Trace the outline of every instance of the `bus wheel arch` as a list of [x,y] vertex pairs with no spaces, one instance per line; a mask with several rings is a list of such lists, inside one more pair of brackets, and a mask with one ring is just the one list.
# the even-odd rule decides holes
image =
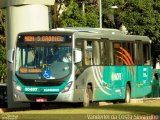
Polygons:
[[124,102],[126,103],[130,103],[131,99],[131,83],[128,81],[126,85],[125,96]]
[[92,83],[88,83],[85,89],[84,94],[83,106],[85,107],[89,107],[93,99],[93,84]]

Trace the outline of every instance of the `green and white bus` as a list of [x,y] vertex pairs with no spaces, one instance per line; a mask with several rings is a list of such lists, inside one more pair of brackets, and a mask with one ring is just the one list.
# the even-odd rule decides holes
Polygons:
[[44,31],[24,32],[18,34],[17,41],[15,49],[10,51],[14,51],[15,55],[10,54],[10,59],[14,64],[14,73],[12,78],[14,99],[15,101],[31,103],[31,108],[35,107],[37,103],[58,102],[81,103],[85,106],[89,106],[91,102],[106,101],[115,101],[120,100],[129,103],[131,98],[141,98],[147,96],[151,91],[152,74],[151,57],[151,41],[147,36],[129,35],[124,35],[121,31],[114,29],[86,28],[60,28],[49,31]]

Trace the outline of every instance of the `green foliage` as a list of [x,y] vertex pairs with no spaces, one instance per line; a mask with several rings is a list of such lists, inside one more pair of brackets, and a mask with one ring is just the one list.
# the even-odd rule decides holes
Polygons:
[[92,28],[96,27],[99,27],[99,14],[97,6],[93,4],[93,5],[88,4],[88,6],[86,3],[85,12],[85,19],[86,17],[85,21],[86,19],[86,23],[85,27],[94,27]]
[[[113,0],[107,1],[109,0],[103,0],[103,27],[119,28],[122,24],[125,25],[129,32],[129,34],[144,35],[150,37],[150,38],[152,41],[152,57],[155,59],[160,53],[160,1],[158,0]],[[111,5],[117,5],[118,7],[118,9],[111,10]],[[158,49],[158,53],[157,51]]]
[[[106,27],[118,28],[123,24],[126,26],[129,32],[129,34],[133,34],[144,35],[149,36],[153,41],[154,42],[158,40],[160,36],[160,1],[156,0],[113,0],[107,1],[109,0],[103,0],[103,26]],[[111,9],[112,4],[113,5],[117,5],[118,7],[118,9]]]
[[118,8],[119,9],[115,10],[115,16],[114,14],[116,26],[114,27],[119,28],[122,23],[126,26],[129,32],[129,34],[133,34],[144,35],[149,36],[152,40],[154,42],[158,40],[160,36],[160,1],[156,0],[131,0],[124,2],[126,1],[121,0],[121,2],[117,2],[118,4]]
[[85,14],[86,20],[86,27],[93,27],[94,28],[99,26],[99,18],[96,14],[92,13],[87,13]]
[[75,0],[70,0],[70,4],[69,5],[66,9],[66,11],[64,11],[60,19],[61,27],[81,27],[85,26],[86,22],[85,24],[85,19],[81,12],[80,12],[78,4],[75,2],[73,1]]
[[0,59],[0,63],[6,59],[6,50],[4,46],[3,47],[1,43],[0,45],[0,57],[1,55]]
[[7,77],[6,74],[6,67],[7,69],[6,60],[6,24],[5,15],[5,11],[4,10],[0,10],[0,83],[2,83],[6,82]]
[[145,0],[141,1],[137,0],[130,0],[132,1],[128,2],[124,10],[124,7],[122,12],[121,10],[121,18],[120,18],[123,24],[124,23],[126,25],[130,33],[130,34],[134,34],[145,35],[152,37],[152,35],[155,29],[155,24],[156,20],[155,15],[153,10],[153,6],[151,6],[155,3],[151,0]]
[[[63,12],[61,17],[60,18],[60,27],[97,27],[99,26],[98,22],[98,18],[99,18],[95,11],[95,9],[94,11],[92,7],[90,10],[90,12],[82,13],[82,9],[80,7],[78,3],[73,0],[70,0],[69,4],[64,12]],[[87,6],[86,8],[87,12],[89,8]]]

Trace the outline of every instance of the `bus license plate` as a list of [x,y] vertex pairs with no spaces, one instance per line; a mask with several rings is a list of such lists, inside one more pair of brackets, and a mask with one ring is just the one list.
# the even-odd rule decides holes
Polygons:
[[48,100],[45,98],[36,98],[36,102],[46,102]]

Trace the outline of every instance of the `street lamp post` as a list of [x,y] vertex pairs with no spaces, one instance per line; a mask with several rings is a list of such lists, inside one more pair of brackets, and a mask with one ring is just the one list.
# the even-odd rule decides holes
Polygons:
[[[101,0],[99,0],[99,20],[100,28],[102,28],[102,4]],[[113,9],[115,9],[119,8],[115,5],[110,7]]]
[[82,12],[84,16],[85,13],[85,1],[82,1]]
[[101,0],[99,0],[99,20],[100,28],[102,28],[102,5]]

